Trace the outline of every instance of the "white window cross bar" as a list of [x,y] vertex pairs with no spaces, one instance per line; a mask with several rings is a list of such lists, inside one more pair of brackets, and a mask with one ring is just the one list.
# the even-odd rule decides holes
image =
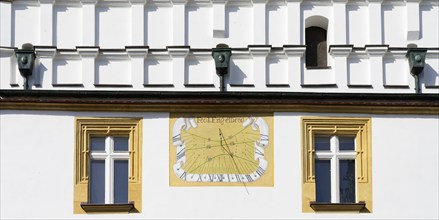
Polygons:
[[91,152],[90,155],[91,159],[98,160],[105,160],[105,204],[114,204],[114,160],[129,160],[129,152],[119,152],[121,151],[115,152],[114,149],[114,138],[111,136],[107,136],[105,140],[105,152]]
[[339,140],[337,136],[332,136],[330,140],[330,151],[315,151],[315,158],[321,160],[330,160],[331,168],[331,173],[330,171],[331,179],[331,203],[339,203],[340,201],[339,177],[340,173],[339,168],[339,160],[355,160],[357,154],[355,150],[355,145],[353,150],[346,151],[348,150],[339,151]]

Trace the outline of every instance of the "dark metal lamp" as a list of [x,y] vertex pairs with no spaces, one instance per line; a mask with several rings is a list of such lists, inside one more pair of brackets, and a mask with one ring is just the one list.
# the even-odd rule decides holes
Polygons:
[[28,79],[32,74],[34,66],[35,60],[35,53],[33,45],[29,43],[27,43],[22,45],[22,49],[18,49],[15,51],[19,70],[21,75],[24,77],[24,87],[27,91],[28,88],[29,90]]
[[416,93],[420,93],[419,80],[419,76],[423,71],[425,65],[425,61],[427,49],[413,48],[408,48],[406,55],[409,61],[410,73],[414,76],[415,80],[415,89]]
[[232,54],[231,49],[225,44],[219,44],[216,46],[217,47],[212,49],[212,55],[215,61],[216,72],[217,74],[220,78],[220,90],[221,92],[225,91],[224,78],[225,75],[228,74],[230,65],[230,58]]

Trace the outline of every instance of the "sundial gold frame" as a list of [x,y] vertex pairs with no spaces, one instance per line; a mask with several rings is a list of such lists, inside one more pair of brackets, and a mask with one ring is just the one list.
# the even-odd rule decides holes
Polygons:
[[170,186],[274,186],[273,123],[272,113],[245,114],[241,113],[209,113],[185,114],[172,113],[170,116],[169,165]]

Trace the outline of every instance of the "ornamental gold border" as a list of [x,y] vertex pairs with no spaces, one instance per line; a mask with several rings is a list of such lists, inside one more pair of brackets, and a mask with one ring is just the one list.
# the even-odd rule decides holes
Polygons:
[[75,138],[74,181],[74,214],[82,214],[86,213],[82,207],[81,209],[81,203],[88,201],[89,149],[89,143],[90,135],[129,135],[130,145],[129,153],[130,163],[129,168],[128,197],[129,201],[134,201],[134,212],[141,212],[142,204],[141,200],[142,196],[142,187],[141,183],[142,175],[142,149],[141,145],[142,141],[142,118],[75,118]]
[[[178,187],[185,186],[227,186],[252,187],[256,186],[269,187],[274,187],[274,146],[273,142],[274,136],[273,137],[274,132],[273,119],[273,113],[252,113],[237,113],[239,112],[231,113],[215,113],[212,112],[208,113],[171,113],[169,119],[169,185]],[[182,117],[229,117],[250,116],[261,117],[265,120],[268,125],[269,131],[269,142],[268,146],[265,151],[265,158],[268,163],[267,169],[260,179],[254,182],[247,182],[244,184],[241,182],[187,182],[180,179],[175,175],[173,170],[173,166],[176,161],[176,149],[173,145],[172,140],[172,129],[173,125],[177,118]]]

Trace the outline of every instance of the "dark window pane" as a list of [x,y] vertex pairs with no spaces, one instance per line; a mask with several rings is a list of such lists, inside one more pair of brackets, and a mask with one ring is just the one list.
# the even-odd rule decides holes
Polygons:
[[339,137],[339,150],[355,150],[355,137]]
[[328,136],[318,136],[314,137],[314,147],[316,151],[321,150],[330,150],[330,137]]
[[114,163],[114,203],[128,203],[128,160],[115,160]]
[[331,187],[330,166],[330,161],[328,160],[315,160],[315,168],[316,196],[316,202],[331,202]]
[[341,160],[339,161],[340,173],[340,181],[339,179],[340,187],[340,203],[354,203],[356,202],[355,195],[355,161],[353,160]]
[[327,31],[323,28],[312,26],[305,29],[306,47],[306,67],[327,67],[327,44],[326,46]]
[[91,151],[105,151],[105,137],[91,137],[90,140],[90,147]]
[[114,151],[128,151],[128,137],[114,137]]
[[89,184],[90,190],[89,194],[90,198],[90,203],[95,204],[104,204],[105,202],[105,161],[103,160],[91,160],[90,165],[90,182]]

